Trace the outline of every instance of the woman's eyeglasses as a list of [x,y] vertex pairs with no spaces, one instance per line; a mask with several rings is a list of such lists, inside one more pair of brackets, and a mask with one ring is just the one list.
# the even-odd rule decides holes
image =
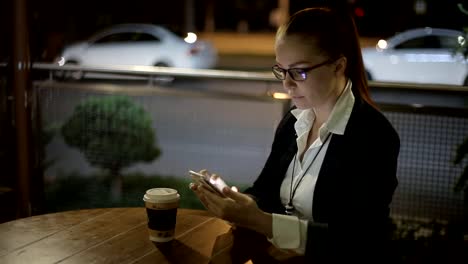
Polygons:
[[333,62],[333,61],[329,59],[329,60],[310,67],[304,68],[296,68],[284,69],[276,65],[272,67],[272,71],[276,78],[280,80],[284,80],[286,79],[286,75],[288,72],[290,76],[293,80],[298,81],[305,81],[307,78],[307,72]]

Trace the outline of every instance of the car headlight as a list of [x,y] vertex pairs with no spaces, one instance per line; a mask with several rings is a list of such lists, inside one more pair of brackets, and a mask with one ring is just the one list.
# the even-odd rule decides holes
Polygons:
[[388,44],[386,40],[380,39],[377,44],[376,47],[377,51],[381,51],[385,50],[388,46]]
[[195,43],[197,39],[197,35],[196,34],[192,32],[188,32],[186,37],[184,39],[185,42],[190,44]]
[[54,59],[54,63],[58,64],[60,66],[66,65],[65,64],[66,61],[64,57],[57,57]]

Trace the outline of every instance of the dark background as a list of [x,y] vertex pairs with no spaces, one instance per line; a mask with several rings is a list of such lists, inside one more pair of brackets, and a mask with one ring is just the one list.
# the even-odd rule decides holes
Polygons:
[[[185,30],[187,19],[185,7],[188,0],[173,0],[167,1],[145,0],[121,1],[93,0],[66,1],[62,0],[28,0],[28,15],[31,55],[32,61],[50,61],[64,45],[87,37],[96,31],[112,24],[131,22],[151,23],[165,25],[175,30]],[[414,27],[427,26],[460,29],[468,25],[468,16],[462,14],[457,7],[457,3],[463,3],[468,8],[467,0],[424,0],[427,8],[425,15],[417,15],[414,8],[416,0],[337,0],[333,1],[317,0],[290,0],[290,13],[318,4],[326,3],[350,9],[354,14],[361,36],[378,37],[388,37],[399,31]],[[249,24],[249,32],[274,32],[275,28],[269,22],[269,15],[272,10],[277,7],[278,1],[270,0],[193,0],[193,19],[192,27],[199,32],[204,30],[206,13],[209,6],[214,9],[215,32],[235,32],[239,21],[246,20]],[[11,53],[12,43],[13,7],[14,0],[1,0],[0,5],[0,60],[5,61]]]

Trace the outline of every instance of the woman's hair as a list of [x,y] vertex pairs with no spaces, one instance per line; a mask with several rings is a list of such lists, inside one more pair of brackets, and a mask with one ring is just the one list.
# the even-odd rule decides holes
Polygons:
[[354,93],[361,98],[372,105],[374,105],[370,97],[368,89],[367,78],[364,67],[358,33],[353,19],[347,12],[334,10],[323,7],[316,7],[304,9],[293,14],[285,24],[278,29],[276,36],[277,40],[287,36],[293,36],[298,37],[307,44],[308,43],[314,47],[319,49],[319,52],[327,56],[331,59],[337,59],[341,57],[346,57],[347,63],[345,75],[352,80]]

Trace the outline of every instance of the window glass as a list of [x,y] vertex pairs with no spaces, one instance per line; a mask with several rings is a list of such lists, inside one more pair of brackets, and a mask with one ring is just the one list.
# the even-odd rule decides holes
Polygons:
[[160,41],[160,39],[155,36],[151,35],[152,34],[142,33],[137,33],[139,34],[135,34],[135,38],[134,41]]
[[395,45],[395,49],[436,49],[441,47],[440,42],[438,37],[434,36],[423,36],[425,37],[420,37],[411,39],[404,42],[396,46]]
[[94,42],[98,44],[113,43],[131,42],[140,41],[159,41],[159,39],[151,35],[146,33],[134,32],[126,32],[122,33],[117,33],[109,35],[108,35]]
[[440,47],[444,49],[455,49],[460,45],[458,42],[458,37],[450,36],[441,36],[439,39],[440,43]]

